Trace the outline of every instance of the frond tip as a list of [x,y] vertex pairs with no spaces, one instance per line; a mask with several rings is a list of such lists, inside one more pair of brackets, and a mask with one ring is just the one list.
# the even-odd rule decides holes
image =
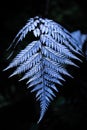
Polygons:
[[[14,39],[8,50],[13,48],[13,49],[25,38],[28,32],[33,32],[33,34],[38,40],[33,41],[27,45],[27,47],[23,50],[21,50],[8,66],[4,71],[14,67],[18,68],[9,76],[11,77],[22,73],[24,74],[20,81],[23,80],[27,79],[28,80],[27,83],[28,88],[32,87],[31,88],[31,92],[36,92],[36,98],[37,102],[39,99],[40,103],[40,109],[41,107],[40,116],[38,123],[41,121],[50,103],[54,98],[56,96],[54,92],[58,92],[58,88],[56,86],[57,83],[59,86],[63,86],[62,81],[66,81],[65,80],[63,77],[63,75],[69,76],[70,77],[74,77],[70,74],[69,73],[67,69],[66,70],[67,65],[78,67],[72,60],[72,59],[77,60],[81,63],[81,59],[78,57],[82,55],[82,52],[78,45],[78,41],[75,40],[67,30],[57,23],[51,20],[47,19],[42,19],[37,16],[35,17],[30,19],[27,23],[18,33]],[[13,53],[12,51],[11,55]]]

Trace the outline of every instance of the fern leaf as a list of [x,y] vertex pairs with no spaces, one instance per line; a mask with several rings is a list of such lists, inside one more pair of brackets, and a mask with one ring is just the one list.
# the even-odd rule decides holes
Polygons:
[[34,66],[35,66],[36,62],[39,62],[41,58],[41,55],[37,53],[30,58],[23,63],[25,64],[20,64],[20,65],[15,71],[12,75],[15,75],[20,74],[30,69]]
[[41,47],[41,43],[39,41],[35,41],[31,43],[23,50],[16,56],[10,64],[5,70],[10,69],[8,68],[12,68],[18,65],[23,63],[25,61],[30,57],[36,53]]
[[72,61],[74,60],[78,60],[76,61],[82,62],[83,61],[79,58],[81,55],[83,56],[82,52],[78,45],[78,41],[76,41],[66,29],[59,24],[53,21],[48,19],[44,19],[37,16],[36,17],[29,19],[27,23],[18,33],[14,39],[12,44],[11,45],[8,50],[13,47],[13,50],[17,45],[17,44],[25,38],[28,33],[29,32],[33,32],[33,34],[37,40],[33,41],[27,45],[24,50],[21,50],[8,66],[3,70],[5,70],[12,69],[10,68],[16,67],[16,70],[9,76],[11,77],[15,75],[23,73],[24,74],[22,78],[19,81],[27,79],[28,80],[26,84],[27,84],[27,88],[31,88],[31,92],[36,92],[36,100],[39,101],[40,101],[40,109],[41,107],[40,116],[38,122],[39,123],[42,119],[50,103],[54,98],[56,96],[54,92],[54,91],[58,92],[58,88],[56,86],[57,83],[59,86],[63,85],[62,82],[66,80],[63,78],[63,74],[72,78],[73,76],[70,74],[69,73],[67,69],[66,70],[67,65],[77,67],[79,66]]
[[[81,60],[75,56],[71,51],[71,49],[70,51],[71,47],[70,48],[69,50],[68,48],[69,47],[62,44],[58,44],[58,42],[57,42],[53,39],[52,38],[52,37],[48,35],[47,37],[47,35],[43,35],[41,41],[42,39],[42,42],[46,44],[46,46],[51,48],[59,53],[65,57],[65,56],[69,58],[73,58],[79,60]],[[74,52],[76,51],[75,49]],[[78,53],[77,51],[76,53]],[[58,53],[58,55],[59,55],[59,54]]]

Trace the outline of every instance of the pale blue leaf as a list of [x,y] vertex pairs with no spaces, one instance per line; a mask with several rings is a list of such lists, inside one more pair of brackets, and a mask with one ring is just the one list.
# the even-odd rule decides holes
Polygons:
[[80,57],[84,55],[81,49],[78,44],[78,39],[77,39],[71,35],[72,34],[59,24],[52,20],[45,18],[41,18],[37,16],[33,18],[30,18],[26,24],[18,33],[14,39],[12,43],[8,49],[13,48],[12,52],[11,53],[8,57],[9,59],[14,53],[14,49],[17,45],[19,43],[25,38],[28,33],[28,32],[32,32],[32,35],[34,35],[34,38],[39,40],[33,41],[26,46],[25,49],[20,51],[19,53],[4,70],[7,70],[11,68],[16,67],[16,70],[9,76],[11,77],[15,75],[23,73],[24,74],[22,78],[19,81],[27,79],[27,88],[31,88],[31,92],[35,92],[36,94],[36,101],[40,101],[40,115],[39,119],[37,123],[38,123],[42,120],[45,113],[51,101],[55,99],[53,98],[56,97],[55,92],[59,92],[58,85],[59,87],[64,84],[61,82],[66,80],[63,76],[65,75],[71,78],[74,77],[69,73],[68,69],[66,69],[69,64],[69,66],[80,67],[75,63],[72,61],[77,61],[81,63],[82,61]]

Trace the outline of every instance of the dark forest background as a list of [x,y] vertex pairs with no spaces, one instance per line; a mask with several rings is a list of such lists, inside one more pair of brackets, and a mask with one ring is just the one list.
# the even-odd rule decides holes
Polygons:
[[56,130],[64,128],[68,129],[83,128],[87,129],[87,64],[85,59],[81,65],[79,71],[78,69],[74,70],[74,73],[75,77],[72,81],[72,79],[66,79],[67,81],[61,89],[57,96],[51,104],[48,109],[42,121],[39,125],[36,125],[39,115],[39,105],[40,104],[36,103],[34,95],[30,93],[30,92],[26,87],[26,86],[25,82],[18,82],[18,78],[17,76],[13,78],[9,79],[8,77],[10,73],[10,71],[5,72],[1,71],[8,65],[8,61],[6,60],[7,54],[6,50],[19,30],[23,27],[29,18],[39,15],[40,16],[49,18],[59,23],[69,31],[72,32],[78,30],[85,34],[87,33],[87,6],[86,1],[82,0],[83,1],[71,0],[40,0],[10,1],[6,1],[4,0],[0,2],[0,130],[4,130],[8,129],[15,130],[43,130],[41,129],[50,130]]

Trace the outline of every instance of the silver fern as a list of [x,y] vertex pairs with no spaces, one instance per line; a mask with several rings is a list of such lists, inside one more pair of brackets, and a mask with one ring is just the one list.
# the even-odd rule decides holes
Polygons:
[[38,123],[41,121],[50,103],[54,98],[56,96],[54,92],[58,92],[58,88],[56,86],[57,83],[60,87],[62,85],[62,81],[66,81],[65,80],[63,76],[64,75],[72,77],[66,69],[67,65],[78,67],[73,61],[72,63],[72,59],[77,60],[81,62],[81,60],[78,56],[82,55],[81,49],[78,46],[78,41],[75,40],[68,31],[59,24],[55,22],[52,20],[40,18],[40,17],[37,16],[33,18],[30,18],[26,24],[18,33],[14,39],[13,42],[8,49],[10,48],[14,48],[13,49],[25,38],[28,33],[29,32],[33,32],[33,34],[38,40],[33,41],[27,45],[27,47],[23,50],[21,50],[8,66],[5,70],[7,70],[14,67],[18,67],[17,68],[10,76],[11,77],[18,74],[24,73],[24,76],[19,81],[27,79],[27,87],[30,88],[31,86],[32,90],[31,92],[36,92],[36,100],[39,100],[40,102],[40,106],[41,110],[40,113],[40,117],[38,121]]

